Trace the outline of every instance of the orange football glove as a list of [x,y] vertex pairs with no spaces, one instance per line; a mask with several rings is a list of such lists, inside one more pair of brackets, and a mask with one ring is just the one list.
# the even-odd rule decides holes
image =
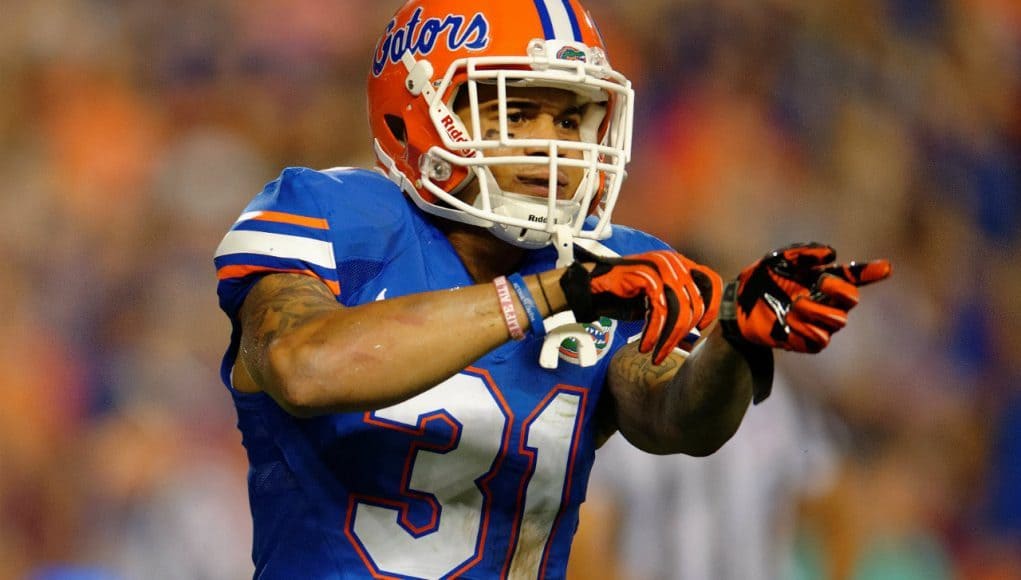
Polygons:
[[595,266],[591,271],[577,261],[571,265],[559,281],[571,309],[579,322],[590,322],[603,315],[620,320],[638,320],[644,318],[646,322],[639,348],[642,353],[653,352],[653,364],[660,364],[686,337],[693,328],[704,329],[715,319],[719,308],[722,285],[721,278],[712,269],[698,264],[674,251],[660,250],[614,259],[594,258]]
[[756,381],[755,403],[768,397],[772,373],[772,356],[768,349],[779,348],[798,352],[817,353],[827,346],[833,334],[846,325],[848,312],[859,302],[858,287],[882,280],[890,275],[892,268],[888,260],[883,259],[859,264],[833,265],[837,253],[830,246],[816,243],[803,243],[788,246],[770,253],[741,272],[738,278],[726,285],[720,311],[720,322],[726,338],[743,352],[761,379],[768,373],[769,382]]
[[772,252],[743,271],[737,279],[728,284],[724,292],[721,321],[728,339],[800,352],[817,353],[827,346],[833,333],[846,326],[848,312],[859,302],[858,287],[885,279],[892,271],[888,260],[877,260],[861,264],[853,262],[845,265],[832,265],[837,253],[829,246],[816,243],[792,245]]

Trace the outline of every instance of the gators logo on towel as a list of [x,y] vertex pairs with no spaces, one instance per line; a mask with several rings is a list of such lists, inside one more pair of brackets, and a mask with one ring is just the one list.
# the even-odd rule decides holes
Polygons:
[[[595,340],[597,360],[601,359],[609,351],[609,347],[613,341],[613,335],[617,325],[617,321],[606,317],[602,317],[598,320],[584,325],[586,330]],[[567,338],[560,344],[559,353],[561,360],[575,364],[579,364],[578,343],[575,338]]]

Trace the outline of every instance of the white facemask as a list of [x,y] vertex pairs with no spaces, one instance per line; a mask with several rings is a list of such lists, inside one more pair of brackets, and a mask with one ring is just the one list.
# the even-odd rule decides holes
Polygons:
[[[521,247],[536,248],[549,244],[555,226],[567,227],[575,238],[599,240],[610,236],[610,216],[626,173],[625,167],[630,158],[633,94],[629,81],[610,67],[601,51],[572,43],[570,49],[583,51],[586,58],[569,61],[559,57],[562,42],[535,40],[529,45],[527,56],[466,58],[455,62],[437,82],[427,61],[417,61],[407,52],[403,57],[411,79],[429,104],[429,114],[445,146],[431,148],[422,155],[420,181],[415,182],[394,169],[394,162],[376,149],[391,178],[400,184],[423,210],[444,218],[488,228],[500,239]],[[552,87],[576,92],[580,103],[614,103],[609,110],[594,105],[581,121],[581,141],[549,139],[517,139],[509,134],[505,117],[501,122],[500,135],[495,138],[464,138],[479,133],[480,116],[476,91],[479,83],[497,87],[502,109],[506,110],[506,87]],[[560,200],[554,183],[547,195],[537,197],[500,190],[489,169],[497,165],[540,165],[554,174],[565,166],[581,170],[584,176],[570,200]],[[464,167],[479,183],[481,192],[472,203],[466,202],[442,183],[451,177],[451,167]],[[451,110],[452,103],[440,100],[456,73],[467,76],[463,86],[470,98],[470,117],[463,122]],[[547,150],[547,155],[495,155],[495,151],[524,147]],[[425,200],[417,191],[420,186],[436,197],[441,203]],[[593,214],[597,219],[593,227],[585,227],[585,218]],[[607,128],[602,138],[596,138],[605,121]]]

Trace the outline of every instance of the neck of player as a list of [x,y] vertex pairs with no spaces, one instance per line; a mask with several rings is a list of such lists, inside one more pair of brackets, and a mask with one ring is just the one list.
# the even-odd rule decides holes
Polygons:
[[485,229],[444,220],[440,225],[449,241],[459,256],[466,269],[476,283],[488,282],[499,276],[515,272],[519,267],[526,252],[524,248],[517,247],[498,239]]

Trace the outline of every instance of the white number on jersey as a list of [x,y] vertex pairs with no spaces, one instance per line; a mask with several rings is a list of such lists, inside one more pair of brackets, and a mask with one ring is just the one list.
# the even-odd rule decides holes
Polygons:
[[[416,527],[407,517],[408,504],[384,498],[358,498],[349,529],[363,558],[380,572],[427,578],[437,578],[467,570],[480,559],[484,551],[490,504],[485,482],[499,467],[510,446],[509,435],[513,416],[497,386],[489,378],[464,372],[407,401],[369,414],[372,423],[412,434],[423,434],[428,421],[447,421],[455,434],[447,447],[413,445],[401,491],[410,498],[434,503],[432,521]],[[563,387],[553,392],[526,418],[516,450],[530,457],[534,470],[525,487],[523,508],[513,525],[520,536],[510,562],[505,567],[513,578],[538,577],[556,518],[568,490],[572,441],[576,441],[585,390]]]

